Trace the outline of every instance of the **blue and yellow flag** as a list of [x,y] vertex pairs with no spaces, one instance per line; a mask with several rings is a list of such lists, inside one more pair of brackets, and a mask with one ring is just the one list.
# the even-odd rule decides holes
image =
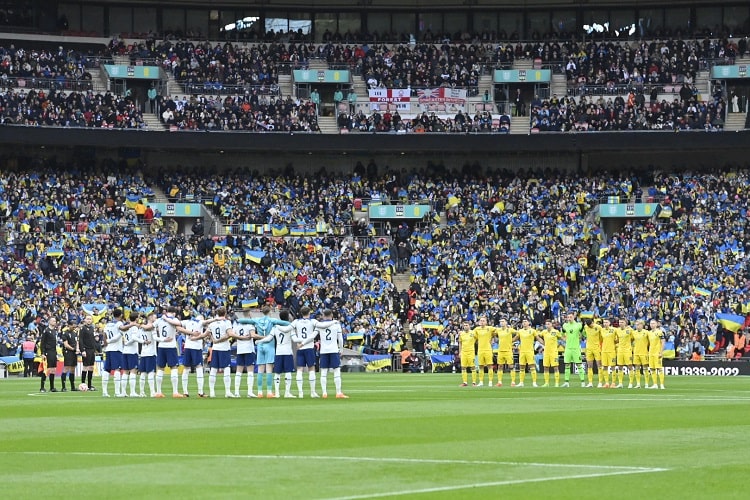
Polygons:
[[363,358],[366,364],[366,371],[374,371],[389,367],[391,366],[391,355],[364,355]]
[[65,254],[64,253],[63,249],[59,247],[50,247],[50,248],[46,250],[46,255],[49,257],[61,257]]
[[594,312],[592,311],[582,311],[580,315],[580,318],[583,319],[593,319],[594,317]]
[[257,298],[255,299],[249,299],[243,300],[241,301],[241,305],[242,309],[247,309],[254,308],[258,307],[258,302]]
[[421,325],[422,325],[423,329],[428,330],[426,329],[441,330],[444,328],[443,325],[436,321],[422,321]]
[[744,326],[745,322],[745,317],[738,315],[730,313],[716,313],[716,318],[719,324],[721,324],[723,328],[734,333],[738,332]]
[[285,225],[281,224],[271,225],[271,232],[274,237],[278,237],[283,236],[289,234],[289,228]]
[[346,340],[349,341],[362,341],[363,339],[363,333],[361,332],[352,332],[346,335]]
[[246,250],[245,254],[246,258],[252,262],[260,264],[261,260],[266,254],[264,251],[254,250]]
[[696,287],[694,289],[694,294],[697,296],[706,297],[710,297],[712,294],[712,292],[704,288]]

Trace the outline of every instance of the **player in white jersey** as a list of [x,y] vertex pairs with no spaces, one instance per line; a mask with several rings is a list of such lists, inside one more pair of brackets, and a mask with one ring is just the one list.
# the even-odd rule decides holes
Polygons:
[[[341,325],[337,320],[329,324],[321,324],[315,327],[313,339],[309,339],[303,346],[312,342],[316,336],[320,336],[320,363],[321,379],[322,397],[327,399],[327,377],[329,372],[333,373],[336,392],[336,398],[343,399],[349,398],[342,392],[341,385],[341,380],[340,357],[343,347],[343,333]],[[333,320],[333,312],[329,309],[325,309],[322,314],[325,322]]]
[[130,320],[129,327],[123,336],[123,372],[124,378],[121,382],[121,396],[124,397],[128,395],[127,387],[129,382],[130,390],[129,397],[140,397],[136,390],[136,383],[138,364],[138,353],[140,330],[138,323],[139,313],[133,310],[130,315]]
[[292,335],[292,341],[297,343],[296,364],[297,368],[296,383],[298,390],[298,395],[301,399],[304,395],[303,386],[303,373],[305,369],[308,370],[308,377],[311,396],[314,399],[319,397],[315,390],[316,380],[316,374],[315,370],[316,358],[315,346],[311,343],[306,343],[311,336],[314,340],[315,334],[314,330],[317,325],[328,326],[333,322],[320,322],[310,318],[310,307],[304,306],[299,310],[301,318],[295,319],[291,324],[294,328]]
[[154,338],[155,330],[154,323],[156,319],[156,314],[152,311],[146,318],[146,322],[140,325],[140,340],[141,348],[139,364],[139,370],[140,374],[139,381],[140,397],[146,397],[145,390],[145,384],[147,379],[149,385],[150,397],[156,397],[155,379],[157,348],[155,337]]
[[182,327],[177,330],[184,333],[185,337],[183,349],[183,364],[182,383],[183,395],[189,398],[189,376],[191,369],[195,370],[198,390],[198,397],[206,397],[204,393],[203,343],[205,323],[204,319],[201,315],[197,315],[195,319],[187,319],[182,321]]
[[122,347],[122,339],[123,333],[131,326],[122,322],[123,312],[121,308],[116,308],[113,312],[113,320],[107,323],[104,329],[104,350],[105,354],[104,369],[102,372],[102,397],[109,397],[108,386],[110,375],[113,376],[115,384],[115,396],[120,398],[123,391],[121,389],[121,371],[123,366]]
[[173,392],[172,394],[173,398],[183,398],[184,396],[178,392],[178,383],[179,379],[178,368],[177,341],[176,343],[177,332],[177,328],[182,326],[181,322],[174,316],[177,311],[176,307],[168,307],[162,316],[154,322],[155,338],[158,343],[157,348],[156,397],[161,399],[165,397],[162,391],[162,385],[165,366],[170,366],[170,376]]
[[[258,345],[276,340],[275,359],[273,368],[274,374],[274,398],[280,398],[280,383],[281,375],[283,372],[285,379],[285,398],[296,398],[291,392],[291,386],[292,374],[295,369],[294,365],[292,335],[295,330],[292,325],[283,326],[277,325],[271,329],[271,334],[258,341]],[[289,311],[284,309],[279,312],[279,318],[283,321],[289,321]]]
[[231,321],[226,318],[226,308],[220,306],[216,311],[216,317],[206,320],[206,329],[212,343],[211,362],[209,376],[209,397],[214,399],[217,373],[221,370],[223,374],[225,390],[225,397],[234,399],[235,395],[231,390],[231,364],[230,339],[236,338]]
[[257,335],[254,325],[241,323],[237,321],[233,321],[233,329],[236,335],[237,343],[236,367],[234,393],[235,397],[239,398],[242,378],[243,373],[247,372],[247,398],[257,398],[257,395],[253,392],[254,380],[254,367],[256,359],[255,344],[254,338],[260,339],[261,337]]

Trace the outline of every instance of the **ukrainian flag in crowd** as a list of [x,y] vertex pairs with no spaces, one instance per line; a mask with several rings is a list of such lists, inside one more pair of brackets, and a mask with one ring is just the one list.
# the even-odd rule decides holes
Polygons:
[[391,366],[391,355],[364,355],[363,358],[366,364],[366,371],[374,371]]
[[127,194],[125,203],[126,207],[131,209],[135,208],[136,204],[141,200],[141,196],[137,194]]
[[734,333],[738,332],[745,324],[745,317],[738,315],[730,313],[716,313],[716,318],[719,324],[726,329]]
[[423,328],[424,329],[428,329],[441,330],[444,328],[443,325],[436,321],[423,321],[421,324]]
[[710,297],[712,294],[712,292],[704,288],[696,287],[694,289],[694,294],[698,296],[705,297]]
[[241,305],[242,309],[248,309],[256,307],[258,307],[258,302],[257,298],[255,299],[249,299],[243,300],[241,301]]
[[430,358],[432,365],[432,369],[434,373],[437,369],[449,367],[453,364],[453,360],[452,356],[448,355],[431,355]]
[[592,311],[582,311],[580,315],[580,318],[583,319],[593,319],[594,317],[594,312]]
[[361,332],[352,332],[346,335],[346,340],[349,341],[362,341],[363,339],[363,333]]
[[252,262],[260,264],[261,260],[266,254],[264,251],[255,250],[246,250],[245,254],[246,258]]
[[274,237],[278,237],[283,236],[289,234],[289,228],[285,225],[281,224],[271,225],[271,232]]
[[65,254],[64,253],[63,249],[59,247],[51,247],[46,251],[46,255],[50,257],[61,257]]

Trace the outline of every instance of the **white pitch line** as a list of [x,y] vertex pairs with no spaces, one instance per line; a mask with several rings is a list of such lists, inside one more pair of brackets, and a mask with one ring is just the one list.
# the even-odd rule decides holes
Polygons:
[[489,487],[552,481],[602,477],[620,475],[660,472],[663,472],[669,469],[652,468],[654,469],[634,470],[585,474],[581,474],[565,476],[556,476],[541,478],[537,478],[510,480],[460,485],[442,486],[409,490],[404,490],[339,497],[328,500],[357,500],[416,494],[431,493],[460,490],[465,489]]
[[610,473],[631,473],[663,471],[668,469],[658,469],[647,467],[604,465],[549,463],[500,461],[441,459],[431,459],[391,457],[366,457],[344,456],[308,455],[234,455],[158,453],[76,452],[38,451],[0,451],[0,455],[7,455],[14,454],[40,456],[73,456],[106,457],[113,456],[117,457],[170,458],[202,459],[211,458],[250,459],[279,459],[288,460],[292,459],[307,460],[311,459],[318,460],[350,461],[396,463],[450,464],[463,465],[487,465],[531,467],[585,468],[614,471]]

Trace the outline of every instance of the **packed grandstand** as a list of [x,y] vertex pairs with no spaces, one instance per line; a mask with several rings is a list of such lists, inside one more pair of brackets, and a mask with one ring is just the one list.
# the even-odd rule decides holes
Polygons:
[[[265,304],[298,310],[304,306],[335,308],[368,353],[399,352],[407,342],[430,354],[453,354],[457,348],[458,318],[531,319],[535,326],[575,309],[601,317],[659,320],[683,357],[696,335],[707,353],[724,353],[735,332],[716,321],[715,313],[750,315],[748,202],[750,181],[748,166],[718,162],[718,167],[589,172],[531,168],[513,172],[493,163],[468,167],[453,156],[441,170],[356,164],[348,174],[286,171],[272,175],[250,165],[229,169],[181,169],[178,165],[72,158],[5,151],[0,175],[2,350],[13,353],[42,310],[76,324],[86,303],[110,303],[135,309],[170,303],[209,316],[212,308],[224,305],[237,310]],[[426,34],[420,39],[332,33],[321,43],[287,37],[239,42],[194,40],[176,36],[115,37],[107,44],[47,45],[25,40],[0,43],[0,123],[5,126],[135,129],[154,134],[185,131],[269,133],[521,133],[683,130],[723,131],[731,117],[747,116],[746,98],[709,77],[712,66],[742,64],[747,58],[747,37],[679,36],[622,40],[547,38],[526,42],[498,33],[461,37]],[[193,202],[207,206],[213,225],[189,230],[147,205],[163,198],[170,203]],[[157,91],[119,87],[103,66],[156,66],[165,76]],[[605,227],[597,207],[611,199],[658,204],[658,212]],[[363,205],[429,204],[428,214],[408,224],[394,219],[380,223],[361,217]],[[314,85],[294,85],[294,71],[349,70],[352,79],[321,99]],[[493,82],[493,71],[549,71],[558,77],[542,92]],[[373,102],[370,92],[405,88],[410,107]]]

